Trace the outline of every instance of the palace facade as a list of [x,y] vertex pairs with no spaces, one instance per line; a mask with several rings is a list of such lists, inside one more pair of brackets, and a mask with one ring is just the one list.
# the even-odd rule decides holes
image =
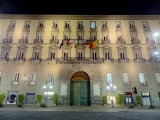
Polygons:
[[[160,104],[160,77],[159,54],[155,54],[158,50],[156,44],[156,40],[159,46],[160,36],[154,37],[154,33],[160,32],[160,16],[139,15],[105,15],[96,16],[92,15],[10,15],[0,14],[0,52],[0,93],[4,93],[6,96],[4,104],[16,104],[16,99],[19,94],[24,94],[26,97],[24,103],[27,104],[36,104],[36,95],[43,95],[44,103],[47,99],[47,104],[52,104],[51,97],[54,93],[58,93],[58,100],[57,105],[85,106],[94,105],[102,105],[102,96],[107,96],[107,102],[111,105],[112,98],[114,102],[116,94],[123,94],[125,98],[124,104],[127,105],[134,102],[134,95],[132,90],[133,86],[137,88],[138,95],[142,96],[142,105],[144,106],[152,104],[159,106]],[[99,44],[92,48],[88,46],[97,39]],[[111,87],[107,89],[110,84],[116,86],[116,89]],[[49,86],[44,87],[47,83]]]

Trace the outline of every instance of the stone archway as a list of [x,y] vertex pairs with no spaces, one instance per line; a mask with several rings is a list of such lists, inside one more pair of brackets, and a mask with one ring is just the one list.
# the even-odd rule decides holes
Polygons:
[[89,106],[90,104],[90,79],[87,73],[83,71],[77,71],[79,72],[75,72],[71,77],[70,93],[70,105],[73,106]]

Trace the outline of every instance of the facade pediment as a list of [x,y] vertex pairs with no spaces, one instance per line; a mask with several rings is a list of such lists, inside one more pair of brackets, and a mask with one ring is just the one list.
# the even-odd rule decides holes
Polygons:
[[118,48],[116,49],[123,50],[128,48],[122,45],[121,45],[117,47]]
[[0,48],[5,49],[11,49],[13,47],[9,45],[5,45]]
[[107,45],[105,46],[103,46],[102,49],[105,50],[109,50],[113,48]]
[[28,47],[24,45],[20,45],[22,46],[19,46],[16,48],[21,49],[27,49]]
[[38,46],[34,46],[31,48],[36,49],[42,49],[43,47],[44,46],[36,45]]
[[130,48],[132,48],[132,49],[136,50],[140,50],[142,47],[136,45]]
[[151,45],[145,48],[149,49],[147,50],[153,50],[157,49],[156,46]]

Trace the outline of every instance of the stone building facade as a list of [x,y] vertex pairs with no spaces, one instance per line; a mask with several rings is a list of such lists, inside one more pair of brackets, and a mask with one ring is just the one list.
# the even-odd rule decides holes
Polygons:
[[[114,102],[116,94],[121,94],[125,95],[124,104],[127,105],[134,102],[134,96],[131,89],[136,86],[138,94],[142,97],[142,105],[149,105],[152,103],[156,105],[160,105],[160,79],[159,54],[155,54],[157,47],[155,43],[154,34],[160,30],[159,16],[111,16],[96,16],[74,15],[10,15],[0,14],[0,44],[1,48],[0,65],[0,93],[4,93],[6,97],[4,104],[16,104],[16,99],[19,94],[26,94],[25,104],[35,104],[36,102],[35,96],[39,94],[44,96],[43,100],[48,102],[48,104],[53,104],[50,100],[52,95],[57,92],[58,96],[58,105],[79,105],[83,106],[96,105],[102,105],[102,96],[107,96],[108,104],[111,104],[113,98]],[[97,39],[99,44],[93,48],[89,48],[89,44]],[[109,84],[115,85],[117,89],[106,89]],[[46,83],[49,83],[50,87],[43,88]],[[81,40],[82,42],[76,44],[76,40]],[[159,47],[159,37],[156,38]],[[72,41],[72,43],[68,44],[66,43]],[[58,48],[62,45],[60,49]]]

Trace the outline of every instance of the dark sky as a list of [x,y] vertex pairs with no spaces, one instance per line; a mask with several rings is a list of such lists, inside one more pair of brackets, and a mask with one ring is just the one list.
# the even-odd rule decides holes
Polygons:
[[[87,14],[96,15],[100,14],[109,15],[160,15],[160,0],[93,0],[90,2],[87,0],[71,0],[75,2],[69,2],[69,0],[65,0],[65,2],[64,2],[61,0],[43,0],[43,2],[42,2],[39,0],[0,0],[0,14]],[[57,2],[54,1],[59,1]]]

